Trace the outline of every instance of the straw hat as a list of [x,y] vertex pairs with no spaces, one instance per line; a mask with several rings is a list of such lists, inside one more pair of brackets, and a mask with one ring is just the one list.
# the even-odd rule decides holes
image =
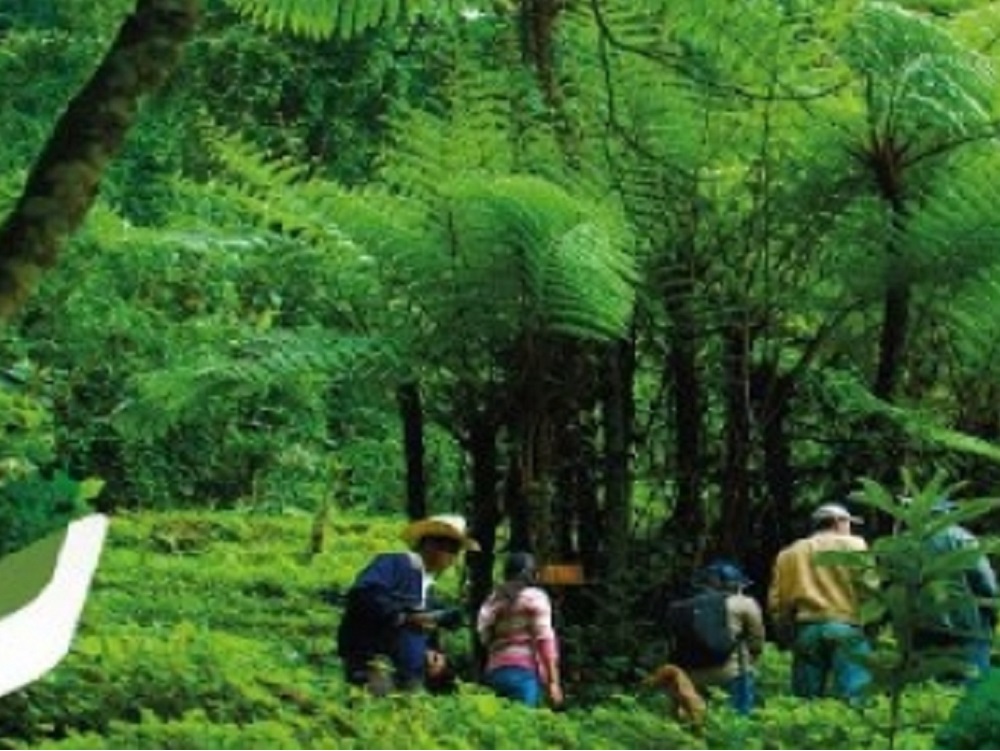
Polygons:
[[401,537],[409,546],[414,547],[425,537],[431,536],[452,539],[460,543],[462,549],[468,551],[478,551],[480,548],[477,542],[468,534],[466,521],[463,516],[456,514],[440,514],[414,521],[407,525],[402,532]]

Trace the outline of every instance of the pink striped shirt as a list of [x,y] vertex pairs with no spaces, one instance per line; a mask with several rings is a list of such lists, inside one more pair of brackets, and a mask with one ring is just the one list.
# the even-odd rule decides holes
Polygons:
[[477,630],[482,643],[487,647],[488,653],[487,671],[502,667],[521,667],[536,671],[543,682],[547,682],[546,666],[558,664],[558,644],[552,621],[552,609],[549,597],[545,591],[537,587],[528,586],[521,590],[512,602],[495,592],[482,604],[477,617]]

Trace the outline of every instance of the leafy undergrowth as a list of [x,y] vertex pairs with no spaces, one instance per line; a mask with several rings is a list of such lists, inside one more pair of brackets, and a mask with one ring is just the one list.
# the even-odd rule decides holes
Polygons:
[[[568,686],[571,701],[564,712],[534,711],[501,701],[475,683],[463,683],[455,695],[372,698],[345,685],[333,649],[339,597],[361,565],[378,551],[399,548],[398,520],[356,517],[331,521],[324,553],[307,556],[311,518],[307,515],[266,516],[226,512],[173,512],[117,516],[72,653],[42,681],[0,701],[0,745],[5,748],[60,749],[749,749],[821,748],[840,749],[886,748],[884,728],[888,712],[882,701],[858,712],[834,701],[802,702],[780,694],[787,675],[787,659],[778,652],[767,653],[761,679],[767,702],[751,719],[737,717],[715,702],[705,732],[694,735],[671,719],[666,698],[625,687],[605,687],[601,702],[572,703],[574,689],[584,696],[583,687]],[[933,733],[946,719],[955,696],[933,686],[915,693],[907,700],[908,724],[896,746],[911,749],[933,748]],[[455,634],[450,648],[467,650],[469,634]],[[448,573],[442,586],[458,588],[458,573]]]

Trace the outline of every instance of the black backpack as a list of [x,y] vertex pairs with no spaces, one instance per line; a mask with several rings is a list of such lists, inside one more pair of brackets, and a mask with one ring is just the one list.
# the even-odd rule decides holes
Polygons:
[[672,661],[684,669],[693,669],[720,666],[727,661],[738,643],[730,630],[726,601],[729,594],[722,591],[708,590],[669,604],[667,614],[667,628],[672,644]]

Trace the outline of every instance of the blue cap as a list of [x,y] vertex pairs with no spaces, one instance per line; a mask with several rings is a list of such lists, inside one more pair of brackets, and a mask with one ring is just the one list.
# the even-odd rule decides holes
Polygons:
[[726,586],[749,586],[752,582],[737,564],[726,560],[716,560],[705,566],[702,570],[702,574],[704,578],[716,581],[721,585]]

